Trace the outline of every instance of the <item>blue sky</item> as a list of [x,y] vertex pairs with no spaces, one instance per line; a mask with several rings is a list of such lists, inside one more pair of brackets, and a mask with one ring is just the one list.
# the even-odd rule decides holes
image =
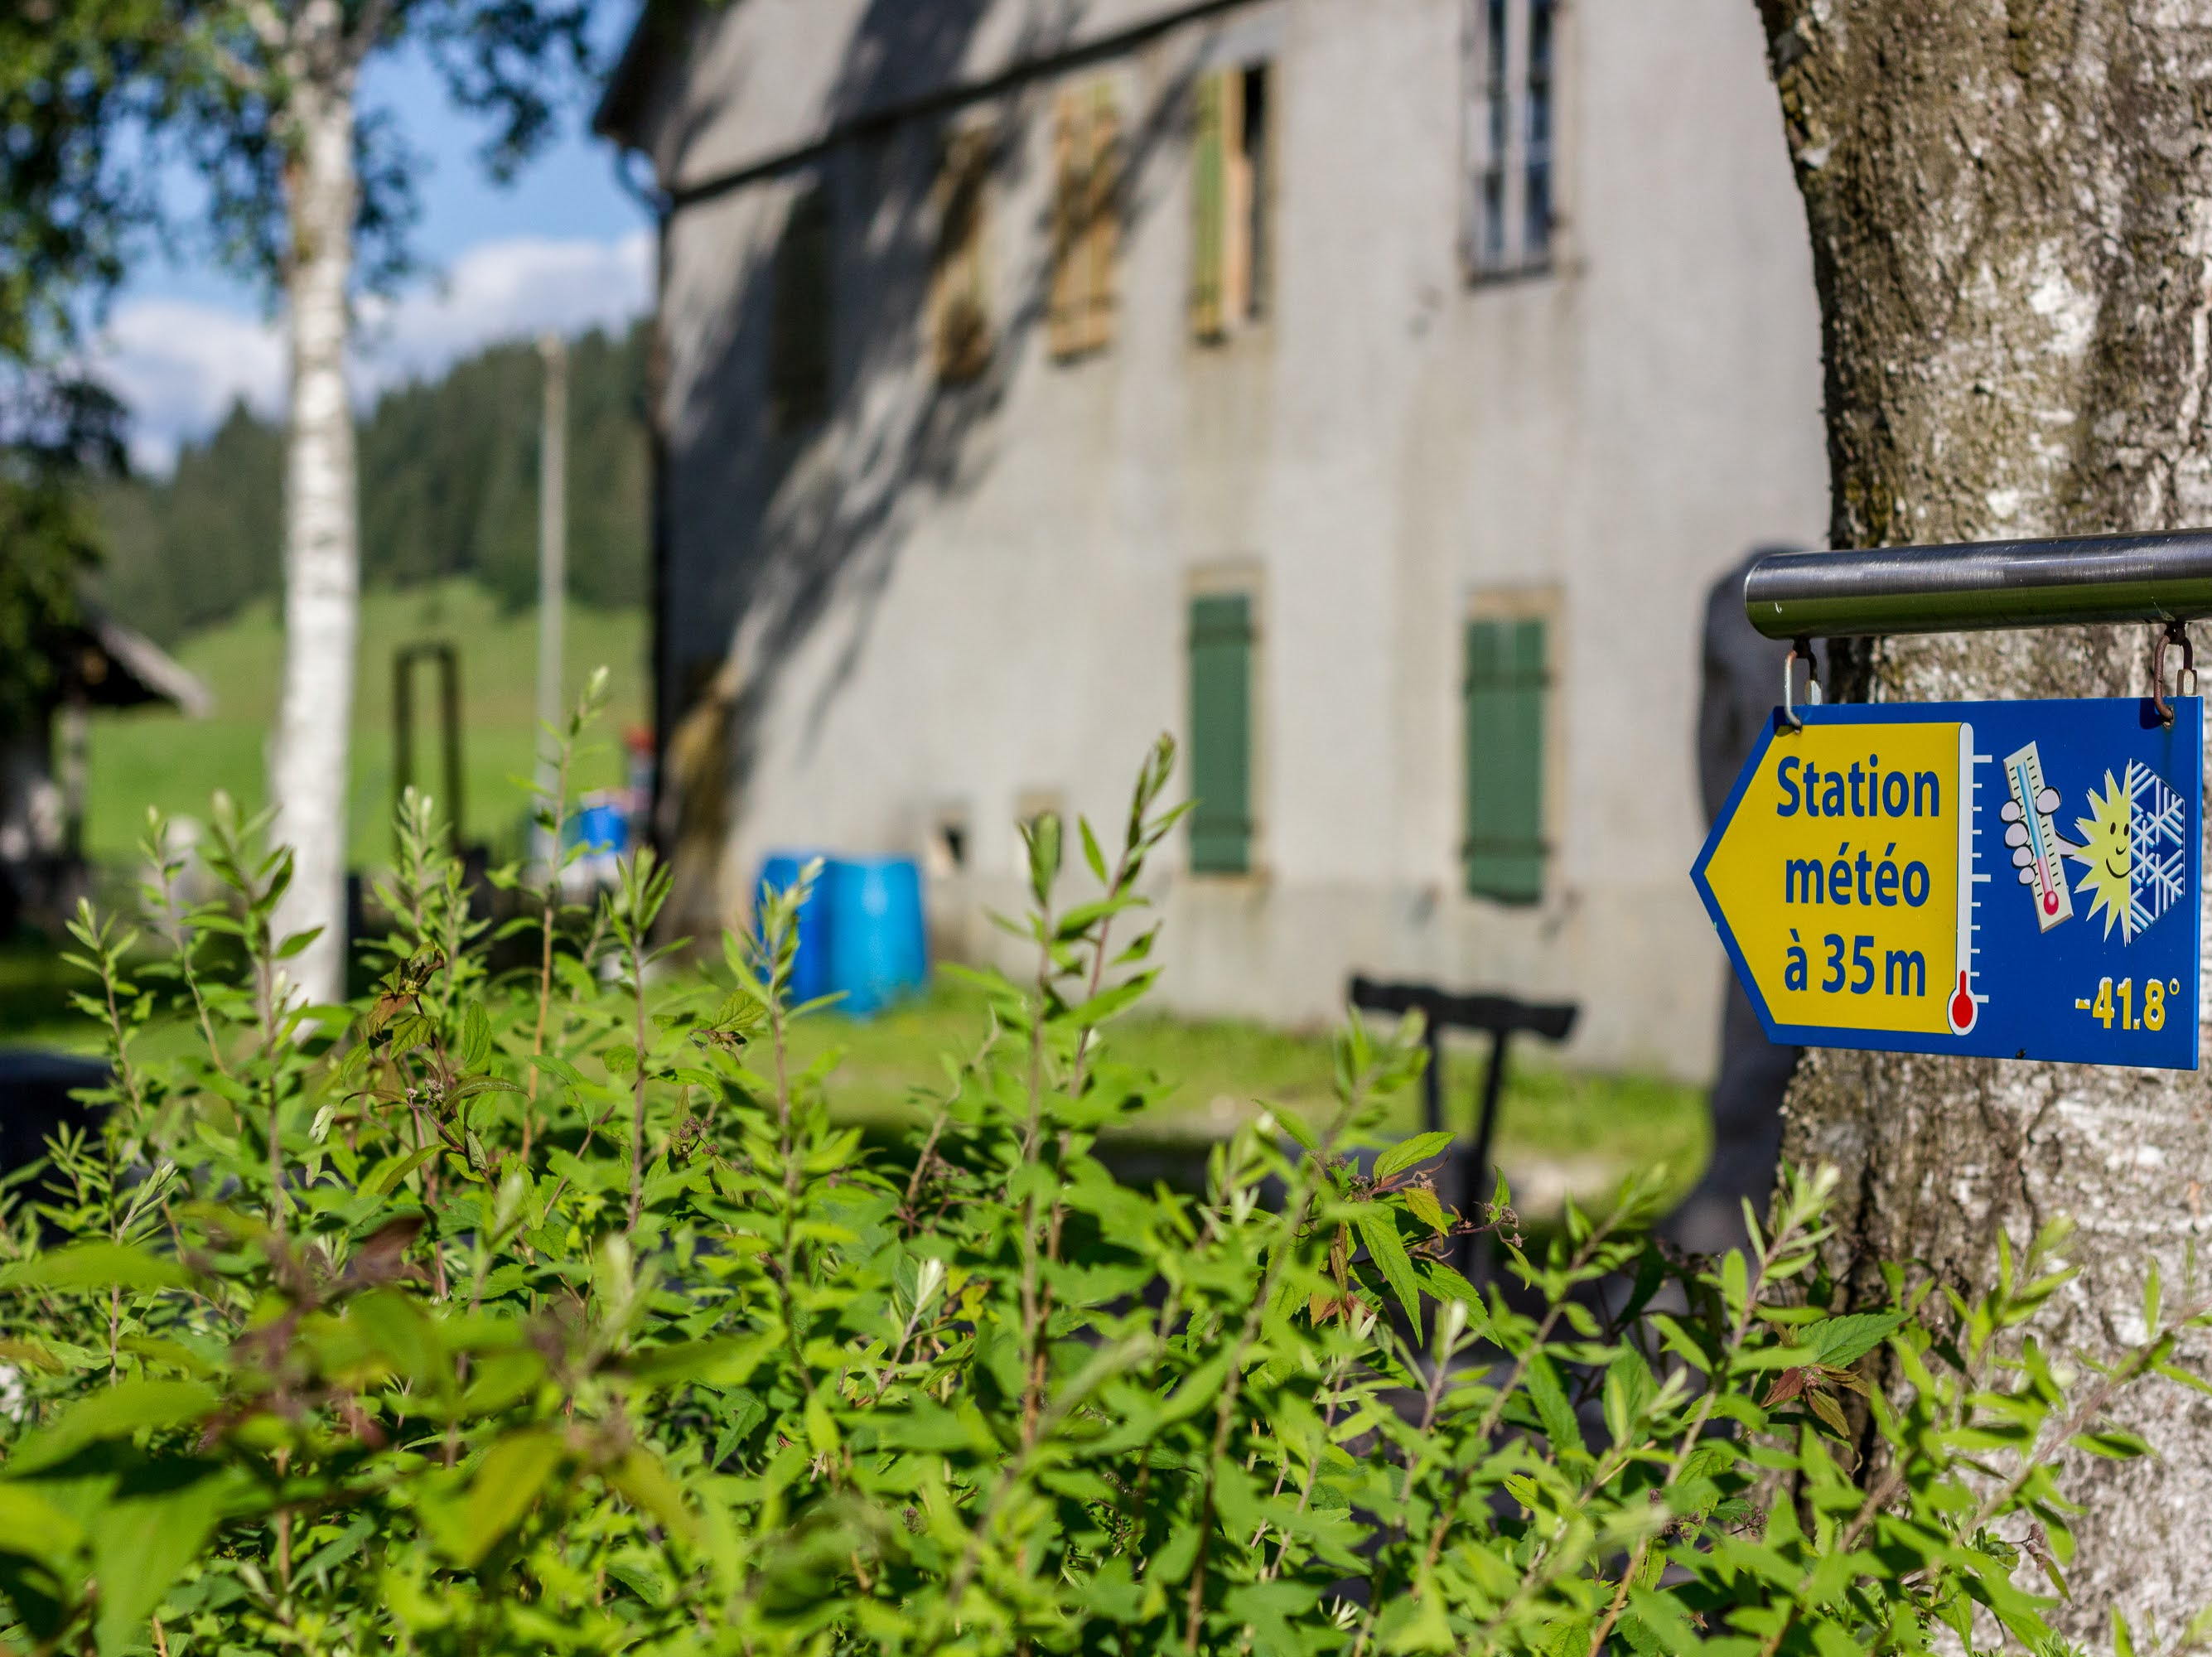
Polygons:
[[[398,297],[368,311],[355,376],[363,397],[400,378],[436,372],[453,358],[492,340],[556,328],[620,325],[650,302],[650,215],[616,178],[612,149],[588,133],[588,98],[565,112],[561,135],[511,185],[494,185],[475,155],[486,129],[451,107],[428,65],[411,52],[374,60],[364,76],[364,104],[392,110],[423,164],[417,176],[422,216],[412,244],[428,270]],[[280,409],[283,393],[283,337],[262,294],[209,263],[150,260],[140,268],[115,305],[100,360],[134,411],[134,451],[142,467],[164,470],[179,444],[205,434],[237,398],[267,414]],[[629,0],[605,0],[599,33],[603,59],[611,62],[635,10]],[[188,175],[167,181],[173,204],[188,210],[198,192]]]

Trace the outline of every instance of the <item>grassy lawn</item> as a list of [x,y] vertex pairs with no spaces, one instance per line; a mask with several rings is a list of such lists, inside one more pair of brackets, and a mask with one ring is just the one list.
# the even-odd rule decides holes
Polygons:
[[[1572,1072],[1532,1052],[1516,1052],[1501,1108],[1497,1154],[1524,1211],[1535,1217],[1554,1211],[1564,1194],[1600,1203],[1629,1171],[1663,1162],[1676,1189],[1686,1188],[1704,1165],[1710,1138],[1701,1089],[1662,1080]],[[1133,1132],[1164,1147],[1200,1144],[1230,1132],[1262,1106],[1297,1110],[1318,1122],[1332,1108],[1330,1046],[1326,1037],[1277,1031],[1249,1023],[1140,1017],[1108,1026],[1108,1040],[1117,1056],[1177,1083]],[[833,1051],[838,1060],[827,1084],[835,1112],[847,1120],[885,1126],[922,1118],[945,1086],[939,1054],[971,1055],[987,1028],[983,1006],[975,992],[943,979],[929,994],[865,1022],[829,1012],[801,1022],[793,1029],[793,1067],[801,1069]],[[98,1029],[70,1009],[65,995],[76,975],[50,953],[19,949],[0,952],[0,1045],[32,1044],[95,1051]],[[1447,1048],[1447,1124],[1471,1128],[1486,1047]],[[1398,1118],[1408,1133],[1419,1127],[1419,1090],[1399,1101]]]
[[[1563,1069],[1524,1041],[1515,1047],[1500,1110],[1497,1157],[1531,1212],[1549,1211],[1569,1190],[1581,1200],[1601,1199],[1626,1174],[1641,1166],[1664,1163],[1677,1189],[1686,1189],[1703,1167],[1711,1138],[1702,1089],[1661,1079],[1588,1074]],[[1333,1106],[1331,1047],[1326,1036],[1284,1032],[1243,1023],[1143,1017],[1108,1026],[1107,1039],[1120,1059],[1176,1081],[1174,1089],[1139,1126],[1149,1137],[1201,1141],[1225,1134],[1262,1106],[1297,1110],[1318,1123]],[[793,1056],[802,1066],[833,1048],[840,1058],[827,1085],[837,1112],[852,1120],[879,1120],[922,1114],[945,1085],[938,1054],[971,1055],[987,1029],[981,1002],[973,992],[942,979],[928,995],[866,1022],[827,1013],[797,1026]],[[1487,1041],[1447,1047],[1446,1125],[1471,1129],[1487,1053]],[[1420,1125],[1418,1089],[1399,1102],[1399,1116],[1409,1133]]]
[[[402,592],[364,595],[349,801],[353,861],[373,866],[389,859],[393,782],[392,714],[393,651],[403,644],[444,638],[458,645],[465,725],[465,819],[469,835],[499,843],[514,836],[527,805],[523,784],[535,763],[535,613],[503,614],[487,593],[463,580]],[[191,637],[175,653],[214,689],[216,712],[199,721],[155,708],[103,715],[94,720],[88,760],[87,849],[97,862],[131,860],[148,805],[204,820],[212,791],[222,787],[250,810],[264,802],[266,747],[275,715],[282,665],[282,632],[276,608],[264,603],[224,626]],[[608,786],[622,781],[621,732],[643,718],[645,631],[641,612],[595,612],[571,605],[563,663],[573,697],[593,667],[610,667],[613,700],[581,786]],[[416,673],[417,782],[435,790],[440,777],[433,675],[426,666]]]

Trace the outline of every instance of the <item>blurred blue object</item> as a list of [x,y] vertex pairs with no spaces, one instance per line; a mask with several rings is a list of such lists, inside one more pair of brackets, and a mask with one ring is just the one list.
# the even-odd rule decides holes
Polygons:
[[830,991],[844,994],[840,1009],[857,1016],[871,1015],[905,994],[922,988],[928,971],[919,869],[909,858],[837,859],[828,865],[824,877],[828,899]]
[[[811,1000],[831,992],[830,919],[831,905],[830,871],[826,865],[798,915],[798,940],[787,993],[793,1005]],[[813,852],[771,853],[764,860],[755,895],[771,890],[784,891],[796,884],[805,864],[821,855]]]
[[617,803],[587,798],[568,822],[567,837],[569,846],[581,846],[589,854],[620,857],[629,850],[629,826],[627,816]]

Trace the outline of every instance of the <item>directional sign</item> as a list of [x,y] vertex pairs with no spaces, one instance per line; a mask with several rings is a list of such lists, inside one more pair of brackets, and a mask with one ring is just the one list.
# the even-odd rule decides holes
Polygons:
[[2203,703],[2185,697],[2166,725],[2151,701],[2124,699],[1804,707],[1799,730],[1775,713],[1692,871],[1697,887],[1771,1040],[1793,1044],[2185,1069],[2198,1065]]

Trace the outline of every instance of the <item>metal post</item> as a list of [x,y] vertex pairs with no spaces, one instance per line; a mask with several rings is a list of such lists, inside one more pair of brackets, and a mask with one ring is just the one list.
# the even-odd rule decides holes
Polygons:
[[434,650],[441,671],[441,725],[445,747],[444,767],[449,841],[455,856],[460,855],[464,843],[463,766],[460,691],[457,650],[451,643],[441,643]]
[[[1492,1030],[1491,1048],[1485,1072],[1474,1141],[1465,1156],[1461,1211],[1472,1218],[1490,1199],[1495,1182],[1491,1169],[1492,1149],[1506,1073],[1510,1029],[1503,1025]],[[1462,1263],[1466,1274],[1476,1281],[1486,1264],[1486,1233],[1468,1240]]]
[[1755,562],[1745,581],[1746,612],[1755,628],[1768,638],[1848,637],[2100,623],[2177,622],[2212,616],[2212,530],[1768,555]]
[[443,747],[441,767],[449,841],[458,853],[463,843],[464,816],[462,710],[457,649],[450,641],[434,640],[401,646],[394,653],[394,805],[415,783],[414,668],[417,661],[427,658],[434,663],[439,677],[439,722]]
[[394,652],[392,699],[393,717],[394,781],[393,794],[395,808],[413,784],[415,774],[412,646],[402,646]]
[[1432,1016],[1425,1020],[1424,1036],[1427,1056],[1423,1078],[1425,1127],[1428,1132],[1443,1132],[1443,1053],[1441,1022]]
[[540,794],[550,797],[557,785],[557,756],[547,728],[560,729],[563,715],[562,660],[565,600],[566,532],[565,521],[568,354],[564,340],[550,332],[538,342],[544,370],[539,505],[539,554],[537,713],[540,725],[537,783]]

